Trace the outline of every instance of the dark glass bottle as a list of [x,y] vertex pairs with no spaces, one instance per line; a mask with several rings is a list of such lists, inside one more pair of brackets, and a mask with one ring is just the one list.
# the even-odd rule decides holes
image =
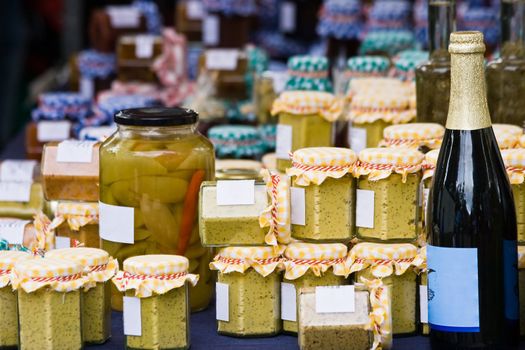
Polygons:
[[419,66],[416,71],[417,122],[432,122],[444,125],[447,117],[450,92],[450,56],[448,52],[449,36],[456,29],[455,12],[455,0],[429,0],[428,6],[429,10],[428,16],[429,20],[429,37],[430,57],[429,61]]
[[490,112],[493,119],[494,123],[499,123],[512,124],[523,127],[525,119],[525,6],[525,0],[501,0],[501,24],[502,34],[501,57],[487,65],[486,73],[488,88],[488,100]]
[[429,200],[427,234],[429,324],[432,349],[517,349],[519,341],[518,277],[517,264],[517,225],[511,188],[494,134],[487,105],[484,75],[484,52],[483,35],[478,32],[458,32],[452,34],[450,42],[451,64],[451,95],[445,135],[437,163]]

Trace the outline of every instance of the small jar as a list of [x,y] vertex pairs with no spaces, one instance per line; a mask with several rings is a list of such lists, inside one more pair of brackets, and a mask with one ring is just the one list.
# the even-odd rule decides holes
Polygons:
[[285,86],[285,90],[292,91],[297,91],[301,90],[308,91],[316,91],[332,93],[334,90],[328,75],[328,60],[326,57],[318,56],[306,56],[297,56],[291,57],[288,61],[288,80]]
[[0,319],[0,349],[16,349],[18,345],[18,335],[19,331],[17,305],[17,294],[12,289],[10,285],[10,280],[9,276],[13,267],[17,262],[25,259],[29,259],[32,256],[26,252],[14,251],[0,251],[0,308],[2,311],[2,316]]
[[82,289],[87,281],[83,274],[83,267],[76,262],[58,259],[35,257],[16,263],[12,271],[11,282],[14,289],[18,291],[19,348],[28,350],[37,349],[83,349],[82,322]]
[[[525,246],[518,246],[518,266],[519,286],[525,285]],[[520,335],[523,336],[525,335],[525,292],[524,288],[519,288],[519,292],[520,314]]]
[[286,270],[281,284],[282,304],[282,309],[295,310],[289,314],[282,313],[283,325],[283,331],[291,333],[298,333],[297,314],[297,306],[298,296],[303,288],[321,286],[336,286],[349,284],[347,279],[350,270],[347,258],[347,247],[342,243],[326,244],[291,243],[287,247],[284,253],[284,257],[283,264]]
[[383,140],[378,144],[382,147],[397,148],[412,148],[417,149],[424,153],[429,150],[438,149],[441,145],[442,139],[445,132],[445,128],[439,124],[435,123],[407,123],[409,124],[393,125],[385,128],[383,132]]
[[82,265],[87,280],[82,293],[83,302],[82,309],[82,325],[84,342],[88,344],[104,344],[111,336],[111,285],[109,281],[113,278],[118,269],[118,265],[117,261],[111,258],[108,253],[100,249],[79,247],[77,248],[65,248],[52,250],[46,253],[46,258],[51,258],[72,261]]
[[[190,349],[189,318],[189,284],[195,286],[200,276],[188,273],[189,261],[185,257],[173,255],[148,255],[146,256],[136,256],[125,260],[123,264],[123,271],[118,272],[113,281],[119,291],[125,293],[126,299],[131,303],[139,305],[140,313],[134,308],[127,308],[125,303],[123,318],[131,322],[135,322],[141,327],[134,327],[133,334],[126,334],[126,349]],[[140,314],[140,320],[135,319]]]
[[[217,329],[219,334],[241,337],[272,336],[280,333],[282,326],[280,311],[281,302],[280,297],[280,283],[281,279],[280,268],[280,254],[272,247],[228,247],[220,250],[218,254],[210,264],[210,268],[218,271],[216,291],[217,295],[216,301],[218,310]],[[228,310],[228,314],[220,315],[222,307]]]
[[424,158],[423,154],[416,150],[404,148],[372,148],[361,151],[359,155],[359,162],[355,169],[354,174],[357,179],[356,214],[357,237],[367,241],[411,242],[417,239],[417,227],[419,220],[419,189],[421,178],[421,164]]
[[410,268],[417,256],[417,248],[411,244],[391,244],[359,243],[351,249],[349,256],[352,263],[351,271],[356,273],[356,281],[361,281],[362,279],[371,280],[379,278],[387,289],[391,298],[393,333],[395,335],[404,335],[415,334],[418,327],[416,311],[418,309],[416,304],[417,300],[417,275],[415,271]]
[[332,136],[333,123],[338,119],[342,112],[343,108],[343,103],[333,95],[325,92],[305,91],[287,91],[282,93],[274,103],[272,109],[272,115],[279,115],[279,123],[277,127],[276,149],[277,157],[277,168],[280,172],[284,172],[291,164],[289,158],[291,153],[301,148],[310,147],[330,147],[333,143],[333,134]]
[[60,248],[74,247],[81,243],[84,247],[100,248],[99,223],[99,207],[98,202],[94,203],[84,202],[58,202],[56,206],[54,222],[56,229],[57,242],[60,236],[63,241]]
[[492,127],[498,143],[500,150],[508,149],[513,148],[520,143],[520,138],[523,134],[523,128],[514,125],[508,124],[493,124]]
[[216,126],[209,129],[208,134],[210,141],[214,144],[217,157],[220,158],[233,158],[256,159],[260,159],[264,152],[264,146],[260,135],[257,128],[251,126],[237,125],[224,125],[222,126]]
[[515,149],[501,150],[501,154],[506,167],[508,176],[511,184],[514,199],[517,223],[517,235],[518,243],[522,245],[525,244],[525,149],[521,148]]
[[39,212],[45,210],[46,203],[44,199],[43,189],[41,183],[35,182],[0,181],[0,217],[6,217],[24,219],[30,219]]
[[300,149],[294,152],[292,158],[292,167],[287,169],[287,175],[292,177],[292,191],[300,191],[304,193],[305,222],[292,224],[292,237],[299,240],[318,242],[348,242],[354,237],[355,229],[355,180],[352,173],[357,157],[353,151],[345,148],[314,147]]
[[129,81],[156,82],[157,78],[152,68],[154,61],[162,52],[162,37],[148,34],[140,34],[138,35],[126,35],[119,38],[117,48],[117,76],[119,80],[125,82]]

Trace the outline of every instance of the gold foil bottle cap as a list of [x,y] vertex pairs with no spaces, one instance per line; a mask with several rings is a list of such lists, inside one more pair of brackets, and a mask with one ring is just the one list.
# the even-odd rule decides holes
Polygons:
[[449,52],[452,53],[464,54],[475,53],[485,53],[485,48],[483,34],[477,31],[460,31],[451,33],[450,39]]

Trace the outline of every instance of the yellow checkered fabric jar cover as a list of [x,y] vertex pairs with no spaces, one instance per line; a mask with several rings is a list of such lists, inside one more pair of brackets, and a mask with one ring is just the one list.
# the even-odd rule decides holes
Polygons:
[[422,180],[424,180],[433,176],[434,174],[437,161],[439,154],[440,149],[436,149],[429,152],[425,154],[425,158],[422,164],[423,174]]
[[309,270],[319,277],[331,268],[334,275],[347,277],[350,273],[350,267],[347,252],[347,247],[343,244],[338,243],[328,244],[315,244],[298,242],[289,244],[284,253],[285,258],[283,262],[285,270],[285,278],[289,280],[294,280],[303,276]]
[[383,284],[382,279],[367,280],[366,278],[362,278],[359,282],[363,283],[369,291],[370,299],[371,311],[369,315],[369,321],[366,327],[367,330],[371,330],[374,336],[373,343],[371,350],[390,349],[393,340],[392,327],[392,316],[391,297],[387,288]]
[[519,142],[519,146],[522,148],[525,148],[525,135],[522,135],[520,138]]
[[228,247],[221,249],[210,264],[210,269],[219,271],[225,274],[234,272],[243,273],[249,269],[252,268],[264,277],[265,277],[277,270],[282,270],[282,258],[281,256],[284,246],[280,246],[278,250],[273,247],[253,246],[255,247]]
[[67,292],[80,289],[85,285],[87,279],[83,274],[83,267],[79,264],[75,262],[61,259],[47,258],[43,258],[35,255],[34,257],[17,262],[13,268],[11,274],[11,283],[14,289],[20,288],[26,292],[30,293],[42,288],[47,287],[58,292]]
[[312,183],[316,185],[321,185],[328,177],[338,179],[349,173],[353,173],[353,167],[357,159],[356,155],[352,150],[344,148],[328,147],[313,147],[300,149],[294,152],[292,156],[292,167],[286,170],[288,176],[294,176],[294,185],[304,186],[308,186]]
[[371,148],[362,150],[359,154],[359,160],[354,169],[354,177],[367,176],[370,181],[378,181],[389,177],[393,173],[401,174],[403,182],[406,182],[407,175],[420,172],[424,155],[420,152],[414,149],[406,148]]
[[525,246],[518,246],[518,269],[525,269]]
[[55,217],[53,220],[53,226],[56,227],[60,226],[63,222],[67,222],[71,230],[78,231],[82,227],[89,224],[97,224],[99,221],[99,208],[98,203],[63,202],[58,202],[55,212]]
[[394,125],[384,128],[383,135],[384,139],[380,142],[379,146],[384,147],[400,147],[417,148],[425,146],[432,149],[439,148],[445,131],[445,129],[442,125],[434,123],[407,123],[409,124]]
[[4,250],[6,251],[0,251],[0,289],[8,285],[10,281],[10,277],[11,271],[16,262],[25,259],[31,258],[31,255],[26,252],[18,251]]
[[55,246],[55,234],[56,224],[53,224],[49,218],[42,212],[39,212],[35,215],[33,223],[36,233],[36,239],[37,243],[35,247],[33,247],[33,253],[43,255],[47,251],[52,250]]
[[265,237],[265,242],[270,245],[275,246],[279,244],[288,244],[291,239],[291,217],[290,180],[288,177],[273,173],[265,169],[260,172],[266,184],[267,192],[271,203],[261,214],[259,218],[260,228],[269,227],[269,231]]
[[274,101],[271,112],[273,116],[282,112],[297,115],[319,115],[327,121],[332,122],[336,121],[342,113],[343,109],[343,101],[330,93],[315,91],[285,91]]
[[525,149],[519,148],[515,149],[500,150],[509,178],[511,184],[522,184],[525,180]]
[[515,146],[519,144],[520,138],[523,133],[523,129],[517,126],[508,124],[493,124],[492,127],[498,143],[499,148],[503,150],[504,149],[514,148]]
[[376,92],[382,93],[395,92],[405,92],[407,95],[410,94],[409,89],[406,84],[403,84],[399,79],[387,77],[357,77],[350,80],[347,90],[346,100],[351,101],[355,95],[362,93],[365,94],[370,94]]
[[123,264],[123,271],[119,271],[112,280],[116,287],[122,292],[129,290],[135,290],[135,296],[141,298],[151,297],[154,294],[159,295],[164,294],[176,288],[183,286],[187,282],[195,286],[199,279],[198,275],[188,273],[189,262],[186,257],[174,255],[144,255],[142,256],[137,256],[126,259]]

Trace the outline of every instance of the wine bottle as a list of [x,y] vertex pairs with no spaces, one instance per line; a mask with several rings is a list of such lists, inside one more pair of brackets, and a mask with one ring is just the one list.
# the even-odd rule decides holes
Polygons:
[[485,49],[481,32],[456,32],[451,34],[449,50],[451,57],[451,95],[445,134],[438,159],[429,201],[427,234],[428,278],[428,303],[431,349],[515,349],[519,342],[518,276],[517,267],[517,228],[513,197],[499,149],[493,132],[487,104],[483,54]]

